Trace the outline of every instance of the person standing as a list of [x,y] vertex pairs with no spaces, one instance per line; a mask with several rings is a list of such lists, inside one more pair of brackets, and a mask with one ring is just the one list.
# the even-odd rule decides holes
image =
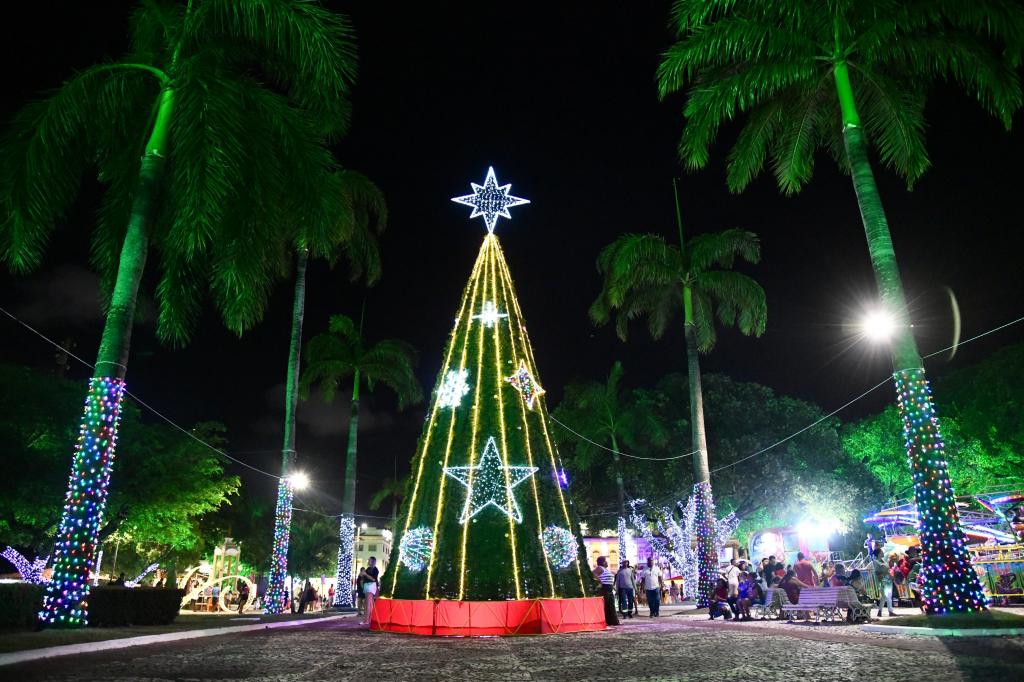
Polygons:
[[615,580],[615,576],[610,570],[607,565],[607,559],[604,555],[597,558],[597,564],[593,570],[593,574],[600,584],[600,593],[603,599],[605,618],[607,625],[620,625],[616,615],[614,602],[613,587]]
[[816,572],[810,561],[806,559],[805,555],[800,551],[797,556],[797,561],[793,569],[798,579],[808,587],[817,587],[820,583]]
[[730,562],[729,566],[720,574],[726,580],[728,589],[728,596],[731,604],[735,603],[738,593],[739,576],[740,570],[734,557]]
[[651,618],[660,616],[660,599],[663,582],[661,570],[655,563],[653,557],[648,557],[646,567],[643,573],[643,583]]
[[372,615],[375,598],[378,592],[379,582],[379,570],[376,566],[376,558],[372,556],[368,560],[368,565],[365,572],[369,580],[363,585],[366,603],[366,613],[365,624],[370,625],[372,621]]
[[877,617],[882,617],[882,612],[883,602],[887,607],[889,616],[895,616],[892,597],[893,587],[893,583],[889,565],[884,558],[883,552],[881,547],[876,547],[874,551],[872,563],[872,569],[879,588],[878,609]]
[[619,612],[625,617],[632,618],[635,607],[635,597],[634,582],[629,562],[628,560],[623,562],[615,578],[615,587],[618,594],[619,608]]
[[246,581],[240,581],[238,604],[238,611],[239,615],[242,615],[249,597],[250,592],[248,584]]

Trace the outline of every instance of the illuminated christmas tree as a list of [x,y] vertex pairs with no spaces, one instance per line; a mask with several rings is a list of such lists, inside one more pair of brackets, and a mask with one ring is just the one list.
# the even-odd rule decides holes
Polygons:
[[[488,620],[498,635],[515,631],[501,619],[518,619],[520,615],[495,615],[495,609],[519,609],[529,622],[549,599],[586,608],[590,622],[568,629],[599,629],[593,609],[596,586],[588,567],[558,453],[553,445],[544,394],[523,317],[504,255],[493,230],[498,217],[511,218],[507,208],[528,202],[508,194],[510,185],[499,186],[491,168],[483,186],[473,184],[474,194],[452,200],[473,207],[472,217],[483,216],[488,229],[463,295],[447,346],[412,470],[412,482],[397,527],[392,559],[382,581],[373,627],[424,633],[451,634],[448,630],[424,625],[418,629],[413,621],[444,620],[459,632],[478,633]],[[476,615],[470,603],[489,602],[493,605],[487,617]]]

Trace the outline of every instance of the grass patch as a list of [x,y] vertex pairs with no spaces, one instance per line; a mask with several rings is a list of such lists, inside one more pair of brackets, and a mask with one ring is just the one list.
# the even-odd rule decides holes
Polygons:
[[922,614],[884,619],[880,624],[895,626],[959,629],[981,629],[1024,628],[1024,616],[998,610],[991,610],[984,612],[967,614],[959,613],[940,615],[926,615]]
[[0,653],[5,653],[56,646],[87,643],[133,637],[211,628],[251,625],[261,622],[273,622],[306,619],[314,619],[333,614],[329,612],[308,614],[284,614],[280,616],[267,616],[256,613],[245,614],[249,618],[259,616],[259,620],[233,620],[234,616],[227,614],[196,614],[182,613],[174,622],[163,625],[130,626],[118,627],[89,627],[72,630],[64,629],[48,629],[37,632],[24,630],[0,630]]

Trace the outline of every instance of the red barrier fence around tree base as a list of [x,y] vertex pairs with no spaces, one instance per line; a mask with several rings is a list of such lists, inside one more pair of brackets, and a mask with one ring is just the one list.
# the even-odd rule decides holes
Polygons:
[[585,598],[488,601],[412,600],[378,598],[375,602],[371,620],[371,630],[424,635],[447,636],[482,636],[546,634],[602,630],[606,629],[602,596]]

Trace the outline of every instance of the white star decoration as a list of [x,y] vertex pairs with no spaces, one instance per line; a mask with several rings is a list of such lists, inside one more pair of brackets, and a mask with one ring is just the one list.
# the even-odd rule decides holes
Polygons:
[[479,319],[486,327],[491,328],[499,319],[508,317],[508,314],[498,312],[496,305],[491,301],[484,301],[481,313],[472,317],[475,319]]
[[511,184],[501,186],[497,184],[493,167],[489,167],[485,182],[482,186],[475,183],[470,183],[474,194],[451,198],[451,201],[472,207],[471,219],[483,215],[489,233],[493,233],[498,217],[512,218],[508,208],[529,203],[529,200],[509,195]]
[[444,467],[444,473],[464,485],[467,489],[466,501],[460,519],[461,525],[489,506],[493,506],[517,522],[522,522],[522,515],[512,489],[533,475],[538,467],[503,465],[493,435],[488,440],[481,458],[476,466]]
[[516,373],[506,379],[512,386],[520,392],[527,405],[528,409],[532,410],[535,402],[538,397],[546,393],[546,392],[534,379],[524,361],[521,360],[519,368]]
[[468,375],[468,371],[464,369],[458,370],[449,370],[438,392],[437,401],[439,407],[450,407],[455,408],[459,406],[462,398],[471,390],[467,381]]

